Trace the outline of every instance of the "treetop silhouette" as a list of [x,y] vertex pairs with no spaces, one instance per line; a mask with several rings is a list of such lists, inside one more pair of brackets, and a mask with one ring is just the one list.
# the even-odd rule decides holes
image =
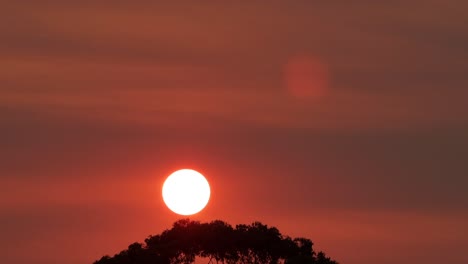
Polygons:
[[292,238],[282,235],[277,228],[268,226],[256,221],[249,225],[241,224],[234,227],[220,220],[204,223],[183,219],[174,223],[171,229],[163,231],[161,234],[149,236],[144,243],[132,243],[128,248],[113,256],[104,256],[93,264],[185,264],[194,263],[196,256],[206,258],[210,264],[215,263],[238,264],[238,263],[267,264],[283,263],[288,264],[339,264],[321,252],[316,253],[313,249],[313,244],[311,240],[306,238]]

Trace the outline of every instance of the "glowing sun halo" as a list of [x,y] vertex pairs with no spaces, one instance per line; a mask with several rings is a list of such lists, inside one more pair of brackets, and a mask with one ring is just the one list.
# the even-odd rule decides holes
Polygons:
[[165,181],[163,185],[162,192],[163,199],[168,208],[174,212],[181,215],[191,215],[200,212],[208,203],[210,196],[210,187],[208,182],[203,175],[196,171],[188,169],[182,169],[171,174]]

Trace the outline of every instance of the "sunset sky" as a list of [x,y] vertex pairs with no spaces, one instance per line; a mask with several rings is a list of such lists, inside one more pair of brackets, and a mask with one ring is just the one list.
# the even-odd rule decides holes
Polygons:
[[115,254],[132,243],[161,232],[181,217],[171,212],[162,202],[161,191],[163,180],[176,169],[191,168],[202,172],[211,184],[212,195],[208,207],[191,219],[203,221],[221,219],[233,225],[257,220],[276,227],[284,234],[312,238],[315,246],[343,264],[438,263],[468,263],[468,45],[468,2],[463,0],[389,1],[275,1],[121,1],[20,0],[0,2],[0,261],[4,264],[90,263],[106,254]]

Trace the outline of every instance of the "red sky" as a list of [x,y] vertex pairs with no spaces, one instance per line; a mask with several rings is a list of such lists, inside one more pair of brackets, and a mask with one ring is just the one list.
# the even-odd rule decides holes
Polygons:
[[0,258],[4,264],[90,263],[105,254],[117,253],[131,243],[168,228],[179,218],[164,206],[160,193],[163,181],[172,171],[182,168],[195,168],[207,177],[212,187],[212,198],[207,208],[192,218],[203,221],[221,219],[233,224],[258,220],[277,227],[286,235],[311,237],[317,247],[344,264],[373,263],[467,263],[468,229],[467,161],[468,153],[468,78],[467,1],[392,1],[388,3],[369,1],[215,1],[164,3],[152,1],[115,1],[21,0],[0,4]]

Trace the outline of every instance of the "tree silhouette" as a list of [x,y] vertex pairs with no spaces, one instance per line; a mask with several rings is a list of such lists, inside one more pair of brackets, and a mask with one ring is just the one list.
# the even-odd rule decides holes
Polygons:
[[256,221],[249,225],[238,225],[234,228],[230,225],[220,220],[216,220],[209,223],[204,223],[183,219],[174,223],[171,229],[163,231],[161,234],[147,237],[144,244],[138,243],[131,244],[128,248],[113,256],[104,256],[93,264],[186,264],[193,263],[197,256],[208,259],[209,264],[219,263],[232,264],[244,263],[261,264],[274,264],[278,263],[291,264],[339,264],[328,257],[322,252],[313,252],[313,244],[311,240],[306,238],[292,238],[282,235],[277,228],[268,226]]

